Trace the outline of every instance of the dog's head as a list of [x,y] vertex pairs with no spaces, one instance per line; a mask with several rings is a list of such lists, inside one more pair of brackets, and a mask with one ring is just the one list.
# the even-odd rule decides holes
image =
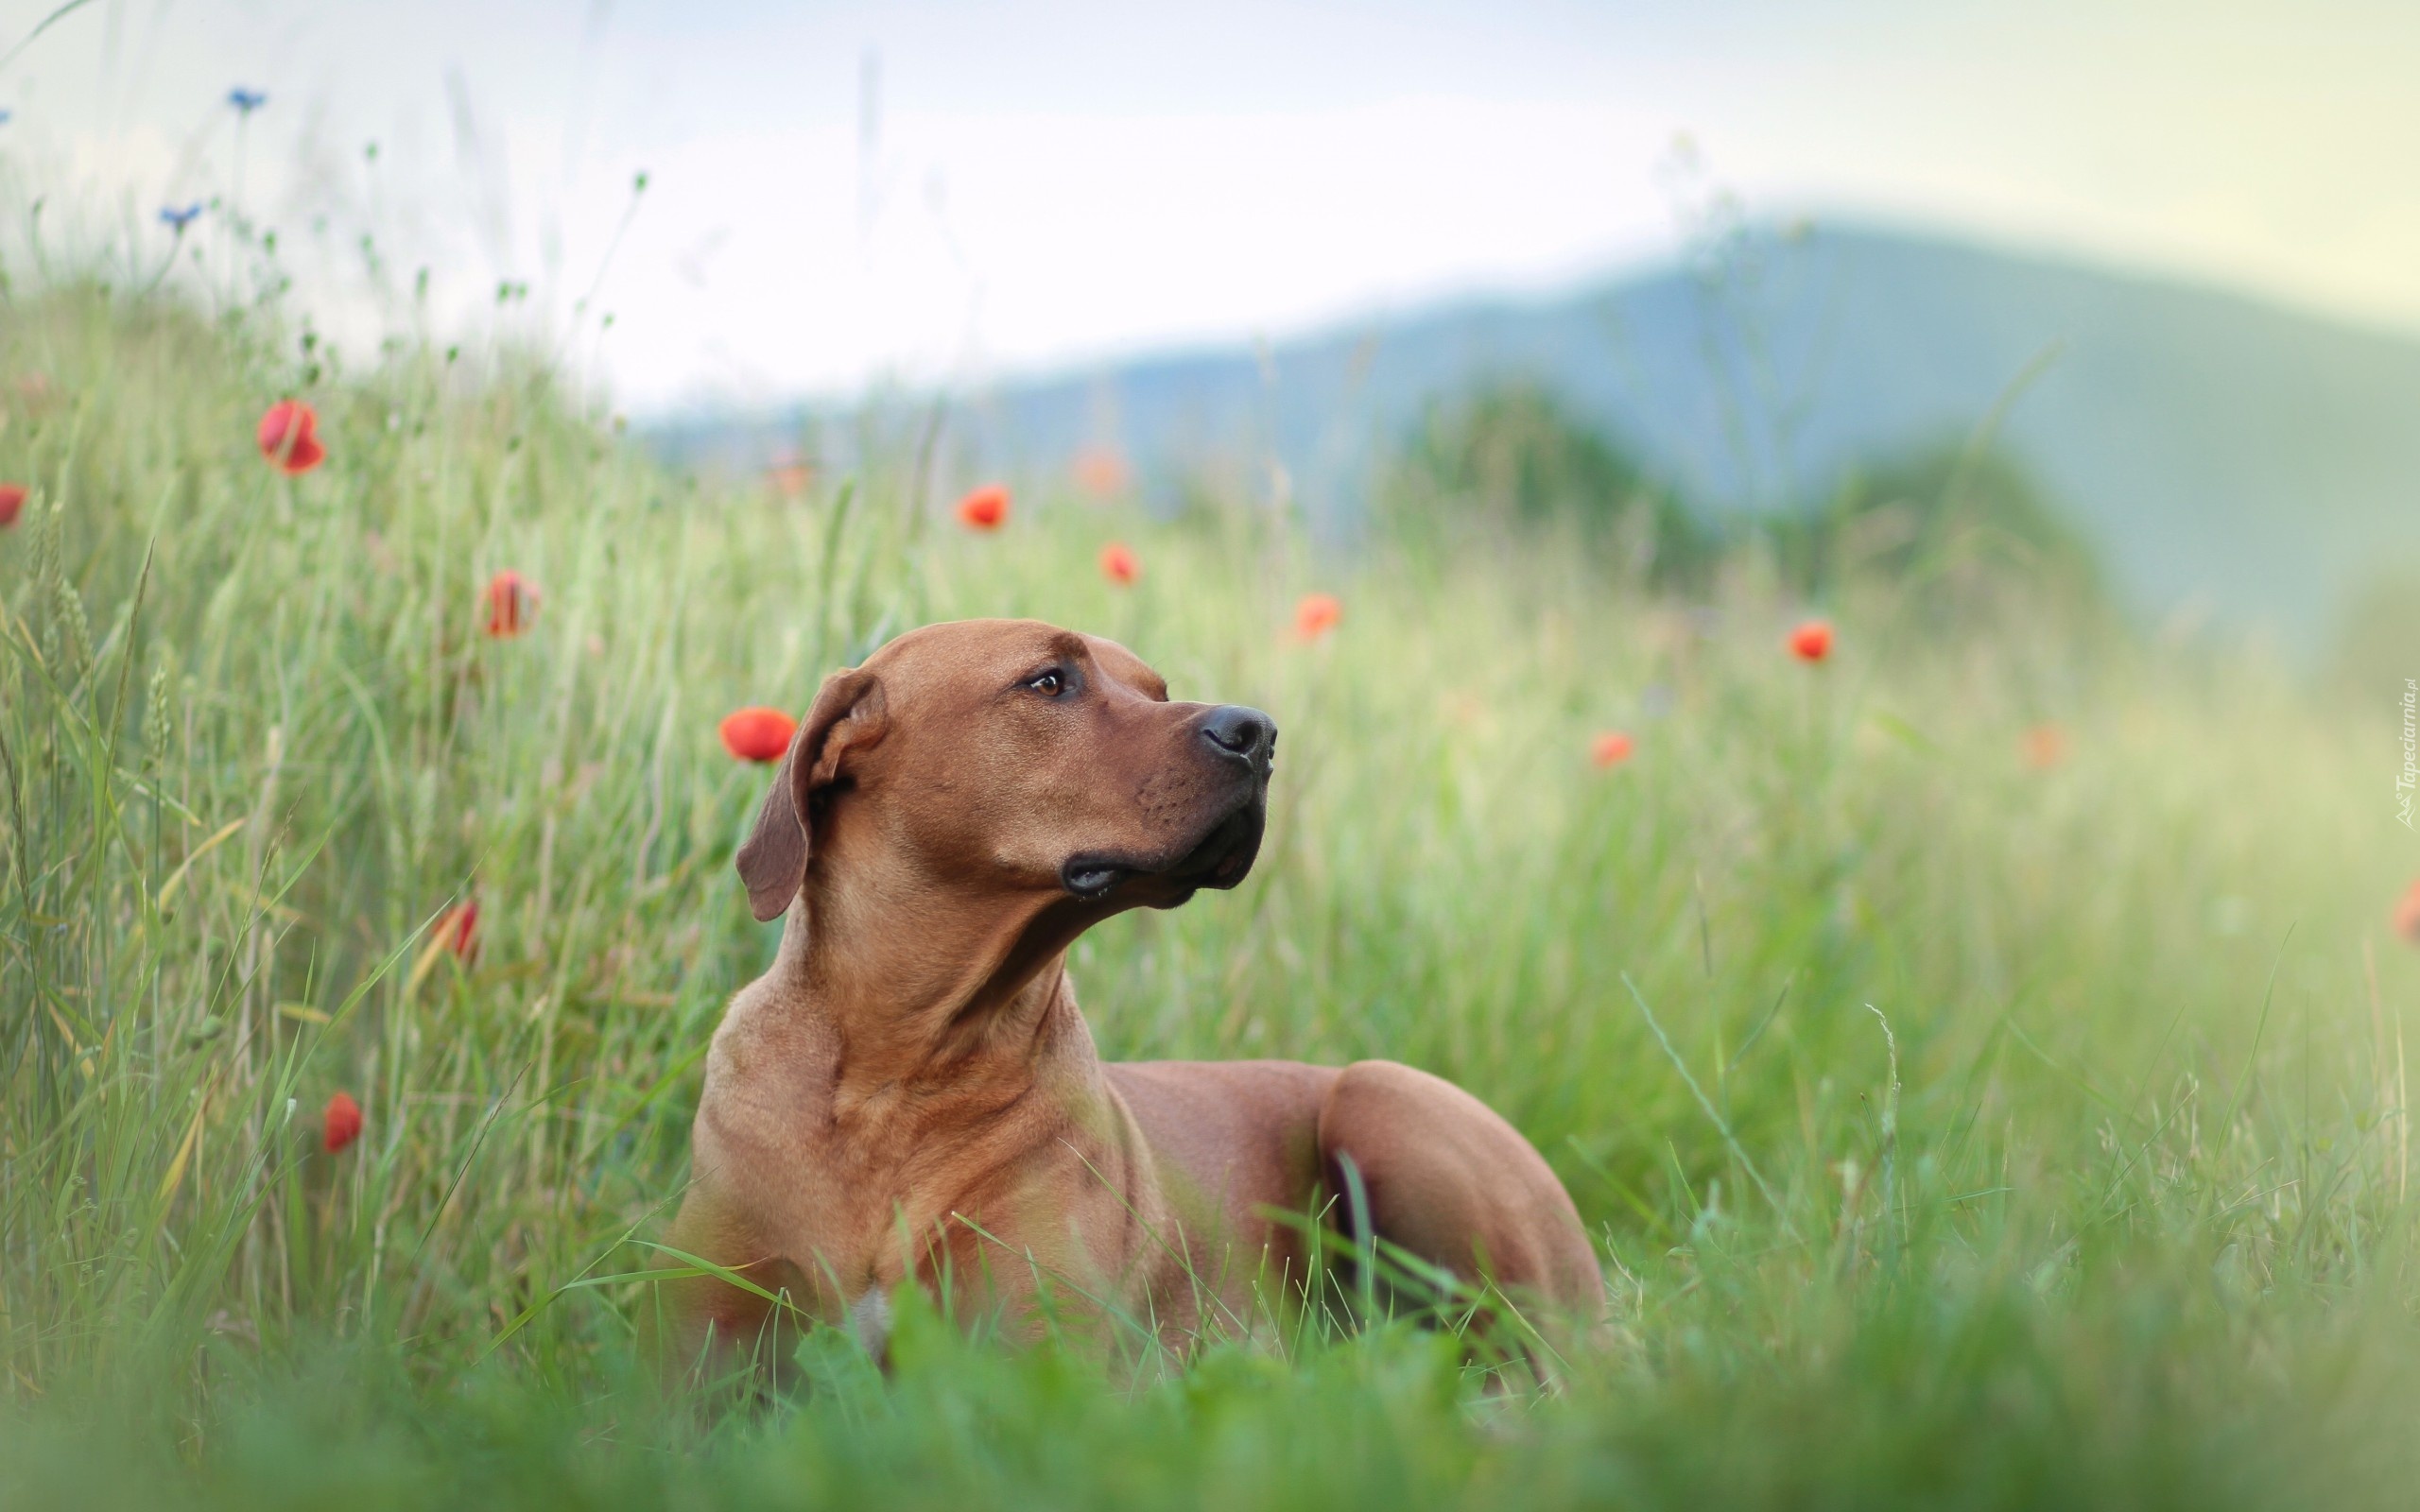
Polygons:
[[779,917],[797,897],[813,857],[838,839],[895,849],[919,876],[975,890],[1023,894],[1072,905],[1092,919],[1134,906],[1175,907],[1201,887],[1233,888],[1250,870],[1262,836],[1276,730],[1268,714],[1239,706],[1169,702],[1162,679],[1121,644],[1028,620],[974,620],[928,626],[892,640],[858,667],[828,678],[794,738],[736,864],[759,920]]

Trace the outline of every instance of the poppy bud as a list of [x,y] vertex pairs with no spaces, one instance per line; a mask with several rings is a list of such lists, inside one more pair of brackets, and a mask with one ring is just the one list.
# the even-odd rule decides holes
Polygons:
[[720,723],[719,735],[726,748],[735,759],[766,765],[780,759],[788,747],[796,729],[796,721],[784,712],[767,707],[747,707],[731,713]]
[[1298,603],[1295,613],[1294,627],[1297,637],[1305,642],[1316,641],[1337,627],[1340,623],[1342,612],[1340,601],[1331,593],[1316,593],[1305,596]]
[[364,1120],[362,1109],[350,1094],[340,1091],[332,1095],[326,1106],[323,1116],[323,1145],[329,1153],[339,1152],[356,1140],[362,1131]]
[[1124,491],[1129,482],[1129,472],[1125,460],[1116,451],[1105,448],[1091,448],[1078,454],[1071,471],[1080,489],[1096,499],[1107,499]]
[[483,596],[487,614],[486,632],[491,638],[507,639],[518,636],[527,628],[536,611],[539,596],[538,591],[515,571],[506,570],[497,573],[485,588]]
[[469,898],[440,918],[432,936],[466,965],[475,960],[478,952],[480,909],[476,898]]
[[991,484],[977,489],[964,495],[956,507],[957,518],[967,528],[982,532],[994,531],[1004,524],[1010,509],[1010,495],[1004,485]]
[[300,401],[288,399],[272,404],[261,417],[256,437],[260,451],[267,459],[292,476],[310,472],[324,459],[325,451],[316,436],[317,416],[310,406]]

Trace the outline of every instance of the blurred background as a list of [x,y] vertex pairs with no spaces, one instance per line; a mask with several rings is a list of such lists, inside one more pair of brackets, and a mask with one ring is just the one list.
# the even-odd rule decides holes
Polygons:
[[235,277],[230,234],[272,232],[295,303],[338,348],[392,338],[402,312],[438,338],[524,342],[568,369],[677,459],[737,469],[850,466],[849,417],[873,393],[937,411],[937,496],[998,472],[1139,492],[1164,513],[1208,475],[1257,490],[1335,538],[1360,526],[1376,476],[1471,396],[1510,398],[1565,439],[1585,438],[1700,523],[1814,509],[1981,438],[2100,562],[2121,603],[2152,622],[2250,630],[2302,669],[2325,671],[2415,624],[2411,480],[2420,470],[2420,207],[2408,169],[2420,146],[2420,11],[2380,0],[1919,5],[1907,0],[1713,5],[836,5],[92,0],[10,9],[3,46],[43,27],[0,72],[0,164],[54,257],[105,248],[129,279]]
[[[1436,1506],[2407,1507],[2420,1474],[2420,1243],[2404,1021],[2420,998],[2420,8],[2352,0],[1596,5],[730,5],[0,0],[0,1505],[164,1506],[199,1486],[228,1506],[804,1504],[1071,1505]],[[1027,614],[1124,641],[1185,696],[1268,708],[1288,730],[1263,852],[1242,888],[1091,931],[1066,959],[1105,1057],[1394,1058],[1447,1075],[1503,1112],[1553,1164],[1604,1255],[1612,1332],[1570,1358],[1560,1394],[1316,1288],[1182,1342],[1132,1323],[1132,1383],[965,1346],[873,1363],[829,1330],[802,1342],[810,1394],[720,1415],[663,1395],[643,1346],[714,1027],[775,949],[729,869],[786,731],[823,677],[916,623]]]

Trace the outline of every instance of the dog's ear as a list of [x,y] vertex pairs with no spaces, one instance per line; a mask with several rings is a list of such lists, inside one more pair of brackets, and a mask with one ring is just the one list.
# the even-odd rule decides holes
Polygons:
[[749,892],[752,909],[758,921],[769,921],[786,911],[803,884],[807,866],[817,795],[840,781],[844,756],[879,741],[888,724],[879,679],[861,668],[836,672],[824,681],[810,712],[796,731],[758,815],[753,833],[737,852],[735,866]]

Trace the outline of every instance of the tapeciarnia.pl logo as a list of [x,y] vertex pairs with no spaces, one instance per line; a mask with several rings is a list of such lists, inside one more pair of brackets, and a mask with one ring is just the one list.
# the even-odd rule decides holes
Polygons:
[[2420,782],[2420,765],[2414,758],[2420,758],[2420,679],[2407,679],[2401,703],[2402,766],[2396,782],[2398,819],[2408,830],[2414,829],[2413,807],[2415,782]]

